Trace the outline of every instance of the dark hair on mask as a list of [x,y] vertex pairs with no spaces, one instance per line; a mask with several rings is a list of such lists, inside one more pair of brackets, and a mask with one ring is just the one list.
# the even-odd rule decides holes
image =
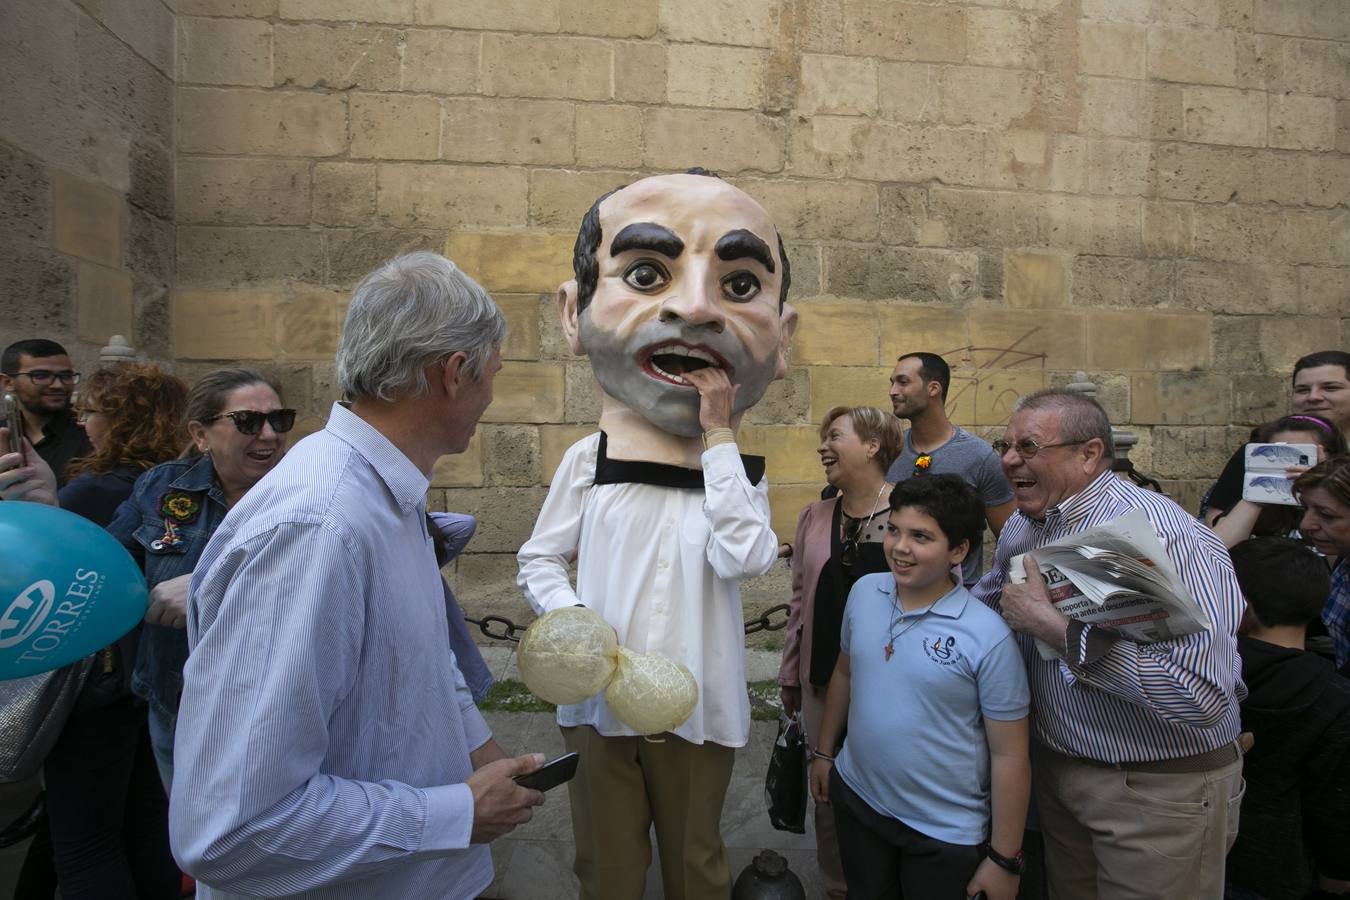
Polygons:
[[1264,536],[1241,541],[1229,550],[1239,585],[1250,609],[1261,625],[1268,627],[1284,625],[1302,626],[1319,619],[1330,590],[1330,575],[1326,564],[1312,549],[1285,537]]
[[[603,194],[597,198],[582,218],[573,253],[573,268],[577,287],[578,313],[589,305],[598,282],[598,262],[597,255],[603,239],[599,216],[600,207],[606,199],[629,185],[625,184]],[[780,292],[780,309],[786,301],[791,281],[789,260],[781,236],[777,235],[779,256],[782,264],[782,272]],[[682,173],[721,179],[721,175],[702,167],[691,167]]]
[[959,476],[948,474],[919,475],[899,482],[890,494],[889,505],[892,513],[907,507],[915,508],[936,520],[950,547],[955,547],[964,542],[972,546],[984,529],[984,505],[977,491]]

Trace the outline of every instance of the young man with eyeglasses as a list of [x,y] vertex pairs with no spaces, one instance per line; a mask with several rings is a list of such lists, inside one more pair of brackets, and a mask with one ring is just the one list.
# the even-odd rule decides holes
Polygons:
[[[910,421],[901,451],[886,475],[887,480],[896,484],[909,478],[931,474],[956,474],[977,490],[983,503],[986,523],[996,539],[1014,508],[1013,493],[1000,467],[998,458],[986,442],[952,423],[945,410],[950,378],[950,367],[939,355],[925,352],[911,352],[900,356],[890,379],[889,393],[895,417]],[[962,564],[963,583],[969,588],[983,575],[983,535],[982,531],[974,540]]]
[[92,450],[87,437],[71,412],[71,401],[80,377],[64,347],[53,341],[42,339],[28,339],[11,344],[0,355],[0,391],[12,393],[20,403],[24,433],[39,455],[54,470],[59,488],[66,483],[66,467],[75,459],[88,453]]
[[[1223,896],[1225,855],[1236,837],[1242,790],[1238,700],[1242,685],[1236,633],[1245,605],[1229,556],[1218,537],[1165,496],[1136,486],[1111,472],[1113,449],[1109,419],[1094,400],[1059,388],[1024,397],[995,448],[1014,490],[1017,510],[1004,527],[992,569],[972,592],[1002,616],[1018,635],[1031,686],[1036,806],[1042,827],[1050,897],[1176,897],[1217,900]],[[1069,620],[1054,606],[1035,562],[1025,563],[1026,584],[1008,582],[1011,558],[1117,518],[1134,508],[1145,512],[1183,583],[1212,621],[1211,629],[1165,641],[1138,643],[1109,630]],[[1045,660],[1037,650],[1037,637],[1058,650],[1057,657]]]

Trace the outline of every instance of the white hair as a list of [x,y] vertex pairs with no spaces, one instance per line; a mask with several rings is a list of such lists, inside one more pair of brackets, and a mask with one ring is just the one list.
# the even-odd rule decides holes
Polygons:
[[1108,460],[1114,459],[1114,442],[1109,418],[1103,408],[1093,399],[1083,394],[1063,388],[1049,388],[1021,397],[1014,405],[1014,411],[1032,410],[1059,411],[1057,440],[1064,442],[1086,442],[1094,438],[1100,440],[1103,446],[1103,457]]
[[336,376],[340,390],[346,398],[376,398],[388,401],[411,389],[413,397],[427,391],[426,367],[457,352],[465,352],[469,373],[478,381],[493,348],[499,347],[506,335],[506,321],[500,309],[482,287],[444,256],[426,250],[395,257],[368,275],[354,291],[336,355]]

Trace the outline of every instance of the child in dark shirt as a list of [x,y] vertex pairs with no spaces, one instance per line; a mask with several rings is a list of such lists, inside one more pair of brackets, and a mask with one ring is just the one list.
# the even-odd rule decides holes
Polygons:
[[1242,542],[1231,549],[1235,571],[1249,605],[1240,630],[1239,645],[1248,697],[1242,704],[1242,727],[1255,737],[1243,765],[1247,788],[1242,804],[1240,833],[1227,859],[1227,896],[1244,900],[1299,900],[1318,887],[1334,895],[1350,890],[1350,712],[1350,682],[1337,675],[1331,662],[1304,649],[1306,625],[1318,620],[1330,586],[1326,564],[1307,547],[1285,538],[1261,537]]

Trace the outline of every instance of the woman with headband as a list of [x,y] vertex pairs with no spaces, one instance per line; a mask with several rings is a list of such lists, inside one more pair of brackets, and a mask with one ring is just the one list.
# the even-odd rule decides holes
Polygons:
[[[1230,548],[1252,536],[1290,536],[1298,532],[1302,509],[1295,506],[1256,503],[1245,499],[1240,499],[1229,508],[1221,512],[1212,524],[1214,530]],[[1318,449],[1317,459],[1309,462],[1314,464],[1328,457],[1347,452],[1345,437],[1327,419],[1309,414],[1296,414],[1283,417],[1260,426],[1254,433],[1253,443],[1314,444]],[[1284,472],[1291,481],[1307,470],[1310,466],[1291,466]]]

